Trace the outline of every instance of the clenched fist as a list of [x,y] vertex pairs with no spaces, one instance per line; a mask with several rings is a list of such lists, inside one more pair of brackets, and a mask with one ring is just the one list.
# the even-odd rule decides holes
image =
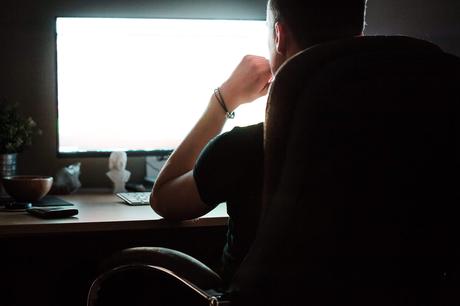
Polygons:
[[232,73],[228,80],[223,83],[221,87],[221,91],[227,107],[229,111],[232,111],[242,104],[251,102],[262,96],[266,95],[272,76],[269,61],[263,57],[251,55],[246,55]]

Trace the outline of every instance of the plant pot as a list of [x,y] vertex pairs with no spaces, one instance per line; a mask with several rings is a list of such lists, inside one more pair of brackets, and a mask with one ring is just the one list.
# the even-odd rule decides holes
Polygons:
[[[16,169],[17,153],[12,153],[14,154],[0,154],[0,178],[6,177],[4,176],[11,176],[16,174]],[[8,196],[3,187],[3,182],[2,184],[1,178],[0,180],[0,197],[6,197]]]

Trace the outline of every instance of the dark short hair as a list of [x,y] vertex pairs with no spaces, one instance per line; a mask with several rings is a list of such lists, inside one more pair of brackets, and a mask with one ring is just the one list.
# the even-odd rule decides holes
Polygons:
[[365,20],[366,0],[269,0],[269,7],[272,11],[276,21],[284,22],[289,28],[300,47],[305,48],[322,42],[360,35],[364,29]]

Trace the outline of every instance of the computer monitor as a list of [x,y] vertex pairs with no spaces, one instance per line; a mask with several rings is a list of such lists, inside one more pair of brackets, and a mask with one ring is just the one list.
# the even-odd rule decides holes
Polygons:
[[[265,20],[168,19],[154,18],[97,18],[57,17],[56,24],[58,139],[58,156],[86,156],[105,155],[113,151],[126,151],[132,155],[167,155],[173,150],[190,130],[204,110],[215,88],[228,78],[245,54],[267,56],[267,37]],[[228,130],[237,125],[241,126],[256,123],[264,120],[266,97],[260,100],[240,107],[234,120],[229,120],[223,130]]]

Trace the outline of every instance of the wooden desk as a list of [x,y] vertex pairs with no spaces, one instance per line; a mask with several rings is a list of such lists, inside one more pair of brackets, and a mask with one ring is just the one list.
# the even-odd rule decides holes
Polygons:
[[25,212],[0,212],[0,237],[21,236],[35,234],[70,233],[104,231],[135,230],[169,228],[222,226],[226,225],[228,217],[225,204],[220,205],[206,215],[197,219],[178,222],[167,221],[163,219],[152,210],[150,206],[130,206],[125,204],[117,196],[110,194],[77,194],[73,195],[60,196],[64,200],[74,204],[79,211],[78,215],[72,218],[56,219],[47,220],[38,218]]
[[[222,204],[205,216],[194,220],[179,222],[166,221],[152,211],[151,206],[130,206],[123,204],[119,198],[113,195],[96,193],[69,195],[61,198],[72,203],[79,209],[79,214],[72,218],[47,220],[37,218],[25,212],[0,212],[0,305],[28,306],[33,305],[60,306],[76,306],[85,305],[86,295],[92,280],[96,277],[98,265],[114,253],[125,248],[140,246],[160,246],[175,249],[191,255],[211,266],[218,266],[226,238],[227,220],[226,206]],[[23,288],[27,288],[26,295]]]

